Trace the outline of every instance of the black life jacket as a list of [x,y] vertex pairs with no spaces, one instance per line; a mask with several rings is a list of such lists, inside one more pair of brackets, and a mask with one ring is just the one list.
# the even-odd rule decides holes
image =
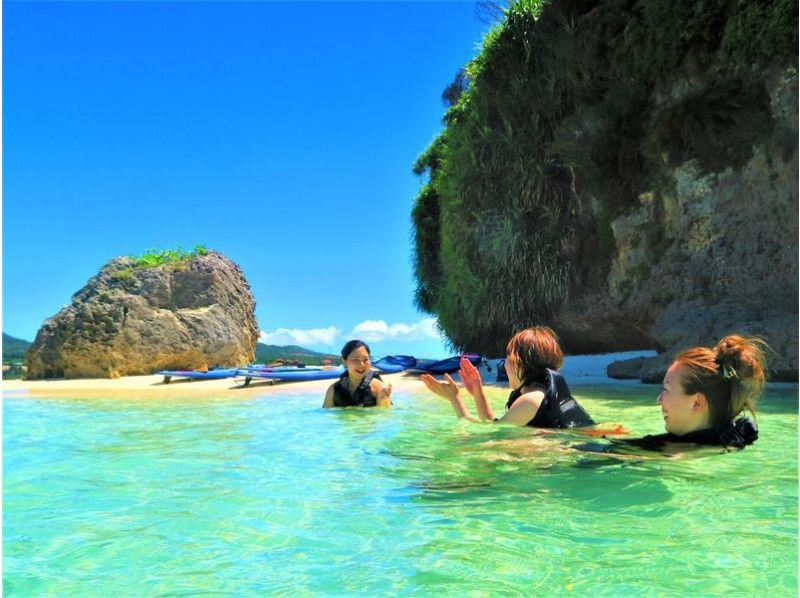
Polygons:
[[371,391],[370,384],[373,379],[382,380],[379,374],[369,371],[352,394],[347,386],[348,372],[346,371],[333,386],[334,397],[333,398],[333,403],[335,407],[347,407],[354,406],[373,407],[377,405],[377,396]]
[[[545,395],[534,418],[525,425],[532,427],[549,428],[559,428],[557,429],[592,426],[596,425],[594,421],[573,396],[564,378],[557,371],[546,369],[546,379],[542,385],[545,390]],[[515,389],[510,395],[506,407],[507,411],[512,405],[522,394],[521,389]]]
[[657,435],[649,435],[642,438],[619,440],[621,442],[649,450],[661,450],[668,443],[691,443],[703,445],[722,446],[741,448],[753,443],[758,439],[758,428],[756,422],[748,417],[741,417],[727,425],[724,429],[709,428],[693,431],[680,436],[670,433],[665,433]]

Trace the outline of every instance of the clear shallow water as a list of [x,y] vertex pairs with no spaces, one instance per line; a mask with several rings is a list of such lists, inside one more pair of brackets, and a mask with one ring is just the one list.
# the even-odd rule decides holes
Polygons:
[[[606,595],[797,595],[798,529],[797,388],[770,390],[760,418],[761,440],[740,453],[723,454],[707,449],[687,459],[620,457],[574,450],[583,441],[568,433],[536,438],[528,429],[458,422],[445,402],[433,396],[396,393],[394,410],[320,410],[321,396],[210,397],[206,399],[112,400],[5,398],[3,404],[3,587],[6,595],[97,595],[288,594],[517,595],[522,592]],[[574,392],[597,420],[623,423],[636,435],[662,431],[655,386],[574,387]],[[504,391],[493,388],[491,398],[498,410],[504,402]]]

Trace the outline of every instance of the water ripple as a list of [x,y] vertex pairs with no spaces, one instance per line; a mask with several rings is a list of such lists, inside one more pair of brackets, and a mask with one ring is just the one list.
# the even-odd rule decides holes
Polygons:
[[[797,595],[797,415],[775,406],[760,417],[761,441],[738,454],[701,454],[689,460],[587,453],[575,449],[582,440],[569,433],[540,437],[528,429],[457,422],[443,401],[398,392],[396,410],[320,410],[320,397],[292,395],[230,400],[214,397],[189,401],[4,399],[3,464],[4,591],[9,595],[102,595],[118,592],[161,596],[212,595],[503,595],[567,593],[578,595],[681,595],[688,586],[698,595],[756,593],[769,586],[771,594]],[[581,388],[581,399],[605,420],[622,421],[638,433],[654,432],[652,398],[632,387]]]

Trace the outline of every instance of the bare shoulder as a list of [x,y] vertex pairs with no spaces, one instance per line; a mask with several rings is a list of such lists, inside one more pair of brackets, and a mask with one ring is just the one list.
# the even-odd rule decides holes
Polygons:
[[534,419],[540,407],[545,395],[542,390],[536,389],[523,394],[515,400],[506,413],[501,419],[501,421],[518,425],[526,425]]
[[513,405],[530,405],[535,407],[538,409],[545,396],[544,390],[539,389],[535,389],[523,394],[515,400]]
[[323,408],[329,408],[334,406],[334,386],[333,384],[326,390],[325,397],[323,403]]
[[334,388],[335,384],[331,384],[328,388],[325,394],[325,399],[326,403],[332,403],[335,392]]

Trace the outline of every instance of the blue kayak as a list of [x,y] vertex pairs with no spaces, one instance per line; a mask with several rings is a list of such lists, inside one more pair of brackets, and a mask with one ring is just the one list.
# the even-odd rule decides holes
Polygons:
[[378,370],[382,373],[397,373],[407,369],[415,367],[417,361],[415,357],[404,355],[390,355],[372,362],[372,367]]
[[223,368],[205,371],[189,370],[162,370],[155,373],[164,376],[164,383],[168,384],[173,377],[204,380],[231,378],[235,376],[237,368]]
[[279,372],[284,371],[288,372],[301,371],[320,371],[324,369],[323,366],[296,366],[292,365],[278,366],[261,365],[257,364],[255,365],[250,365],[245,368],[240,368],[239,372],[245,369],[249,371],[262,371]]
[[446,359],[437,361],[427,360],[417,360],[417,365],[410,369],[416,373],[427,373],[435,375],[440,374],[457,372],[460,368],[460,360],[464,358],[468,359],[476,367],[480,365],[482,358],[480,355],[471,353],[461,355],[453,356]]
[[496,380],[499,382],[507,381],[509,380],[507,372],[505,368],[505,359],[500,359],[497,364],[497,373]]
[[244,386],[248,386],[252,379],[264,379],[278,381],[298,381],[319,380],[339,378],[345,370],[342,366],[325,370],[307,370],[304,368],[297,368],[293,371],[268,371],[256,369],[240,369],[236,371],[236,376],[245,378]]

